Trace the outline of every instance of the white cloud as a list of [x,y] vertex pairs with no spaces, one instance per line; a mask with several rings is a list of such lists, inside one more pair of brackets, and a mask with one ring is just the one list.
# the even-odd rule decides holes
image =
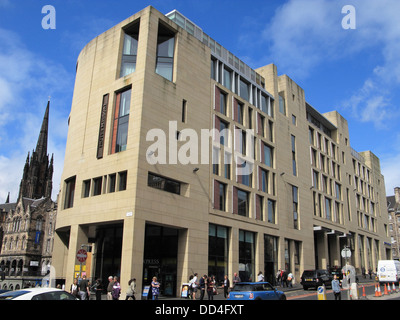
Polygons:
[[53,194],[52,198],[55,199],[58,192],[64,157],[65,144],[67,133],[67,119],[70,107],[71,93],[73,87],[74,75],[67,72],[63,66],[34,53],[24,45],[16,33],[0,28],[0,97],[0,156],[0,203],[4,201],[8,193],[11,192],[11,200],[15,201],[18,194],[19,184],[22,177],[24,163],[28,152],[35,148],[48,97],[51,96],[49,128],[48,154],[54,154]]
[[400,61],[398,57],[400,50],[400,25],[398,21],[398,12],[400,12],[400,2],[393,0],[376,1],[372,0],[354,0],[350,3],[356,8],[356,30],[346,30],[342,28],[342,19],[346,16],[340,11],[349,1],[311,0],[291,0],[278,8],[270,22],[264,30],[263,39],[270,44],[270,54],[266,59],[278,64],[278,69],[286,71],[298,79],[308,78],[321,65],[333,62],[337,63],[353,58],[357,55],[372,54],[366,49],[372,49],[375,55],[369,58],[376,60],[376,65],[371,69],[367,78],[359,84],[359,88],[349,97],[344,97],[342,105],[336,108],[353,111],[353,116],[362,122],[372,122],[376,127],[381,127],[389,115],[393,116],[397,108],[391,100],[390,90],[398,89],[400,82]]

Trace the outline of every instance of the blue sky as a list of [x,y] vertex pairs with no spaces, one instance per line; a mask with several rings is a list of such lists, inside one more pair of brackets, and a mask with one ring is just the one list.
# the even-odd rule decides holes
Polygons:
[[[0,0],[0,203],[4,201],[11,191],[11,200],[15,202],[27,152],[35,148],[48,97],[51,95],[49,153],[54,153],[55,169],[53,180],[53,200],[59,191],[68,126],[67,122],[73,94],[76,60],[83,47],[96,36],[149,5],[153,6],[164,14],[176,9],[199,26],[206,33],[254,69],[275,62],[279,74],[287,74],[305,90],[306,100],[321,113],[336,110],[346,118],[349,124],[351,146],[357,151],[370,150],[380,158],[382,171],[385,176],[386,191],[387,195],[393,194],[393,188],[400,185],[400,130],[398,126],[400,111],[397,104],[400,99],[400,24],[398,17],[400,10],[400,0],[296,0],[278,1],[253,0],[247,1],[229,0],[158,0],[154,1],[134,0],[46,0]],[[42,7],[51,4],[56,10],[56,29],[42,29]],[[346,15],[341,12],[344,5],[353,5],[356,11],[356,29],[342,29],[342,20]]]

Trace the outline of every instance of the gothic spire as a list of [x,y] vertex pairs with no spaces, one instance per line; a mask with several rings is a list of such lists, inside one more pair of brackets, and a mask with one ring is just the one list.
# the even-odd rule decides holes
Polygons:
[[49,98],[48,102],[43,120],[39,136],[37,143],[36,150],[35,150],[38,156],[38,158],[39,162],[47,156],[47,149],[48,135],[48,131],[49,111],[50,100]]

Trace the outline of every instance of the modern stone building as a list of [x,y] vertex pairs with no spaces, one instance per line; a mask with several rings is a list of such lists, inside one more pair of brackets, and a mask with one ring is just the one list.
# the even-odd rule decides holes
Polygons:
[[136,277],[139,290],[150,282],[155,274],[161,282],[161,292],[165,295],[179,295],[181,286],[194,273],[213,274],[220,282],[226,273],[232,281],[233,273],[238,272],[242,280],[256,279],[256,274],[261,270],[270,282],[279,269],[291,270],[298,281],[304,269],[339,266],[345,263],[340,254],[344,246],[349,246],[352,252],[351,262],[357,269],[375,267],[378,259],[390,257],[385,189],[378,158],[370,151],[358,153],[351,148],[347,121],[337,111],[321,114],[306,102],[304,90],[286,75],[278,76],[277,68],[273,64],[254,70],[204,33],[200,28],[176,11],[164,15],[150,6],[93,39],[79,54],[62,178],[53,261],[57,278],[65,279],[67,289],[72,282],[77,265],[76,252],[83,247],[91,247],[93,256],[90,277],[106,280],[109,275],[120,276],[123,293],[130,278]]

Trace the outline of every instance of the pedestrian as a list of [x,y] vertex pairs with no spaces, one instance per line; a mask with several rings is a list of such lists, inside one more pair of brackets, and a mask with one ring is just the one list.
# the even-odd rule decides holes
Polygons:
[[228,277],[226,274],[224,277],[223,289],[224,291],[224,298],[227,298],[229,293],[230,282]]
[[120,292],[121,287],[120,286],[119,280],[117,276],[115,276],[112,290],[112,299],[115,300],[119,300]]
[[217,289],[217,283],[216,279],[214,275],[212,275],[213,289],[214,295],[218,295],[218,289],[217,291],[218,287]]
[[86,279],[86,275],[83,275],[82,279],[79,283],[78,286],[79,290],[79,294],[81,298],[81,300],[87,300],[90,295],[89,284],[88,280]]
[[335,298],[335,300],[341,300],[341,290],[339,280],[337,279],[337,275],[334,275],[334,279],[332,280],[331,285]]
[[100,279],[96,279],[94,284],[91,289],[95,292],[96,300],[101,300],[101,296],[103,288],[102,289],[102,284]]
[[151,284],[152,290],[152,300],[158,300],[159,295],[160,291],[160,284],[157,280],[157,277],[153,277]]
[[191,275],[189,277],[189,284],[188,297],[189,299],[193,299],[193,277],[195,276]]
[[204,298],[206,288],[205,287],[206,283],[207,275],[203,275],[203,277],[201,277],[199,281],[200,295],[200,300],[203,300]]
[[286,284],[287,276],[286,271],[282,270],[281,271],[281,286],[284,287],[286,286],[287,288],[287,282]]
[[264,276],[262,272],[261,271],[258,273],[257,280],[259,282],[263,282],[264,280]]
[[214,284],[212,278],[213,277],[208,277],[207,280],[206,287],[207,285],[207,290],[208,300],[213,300],[214,293],[213,288],[214,288]]
[[194,274],[192,281],[193,296],[192,297],[193,300],[196,300],[196,295],[198,284],[198,279],[197,275],[199,274],[195,273]]
[[290,271],[288,275],[287,274],[287,279],[288,287],[292,287],[290,288],[294,287],[292,285],[293,279],[293,275]]
[[134,277],[133,279],[129,280],[128,285],[128,289],[126,295],[126,300],[136,300],[135,296],[136,292],[136,280]]
[[279,285],[280,285],[281,273],[281,271],[280,268],[276,274],[276,284]]
[[236,272],[234,273],[233,284],[235,284],[241,282],[241,280],[239,276],[238,276]]
[[73,280],[73,284],[71,284],[70,293],[75,296],[75,297],[80,298],[78,287],[78,280],[76,278]]
[[108,279],[109,283],[107,287],[107,300],[113,300],[112,297],[112,291],[114,283],[114,278],[113,276],[109,276]]

